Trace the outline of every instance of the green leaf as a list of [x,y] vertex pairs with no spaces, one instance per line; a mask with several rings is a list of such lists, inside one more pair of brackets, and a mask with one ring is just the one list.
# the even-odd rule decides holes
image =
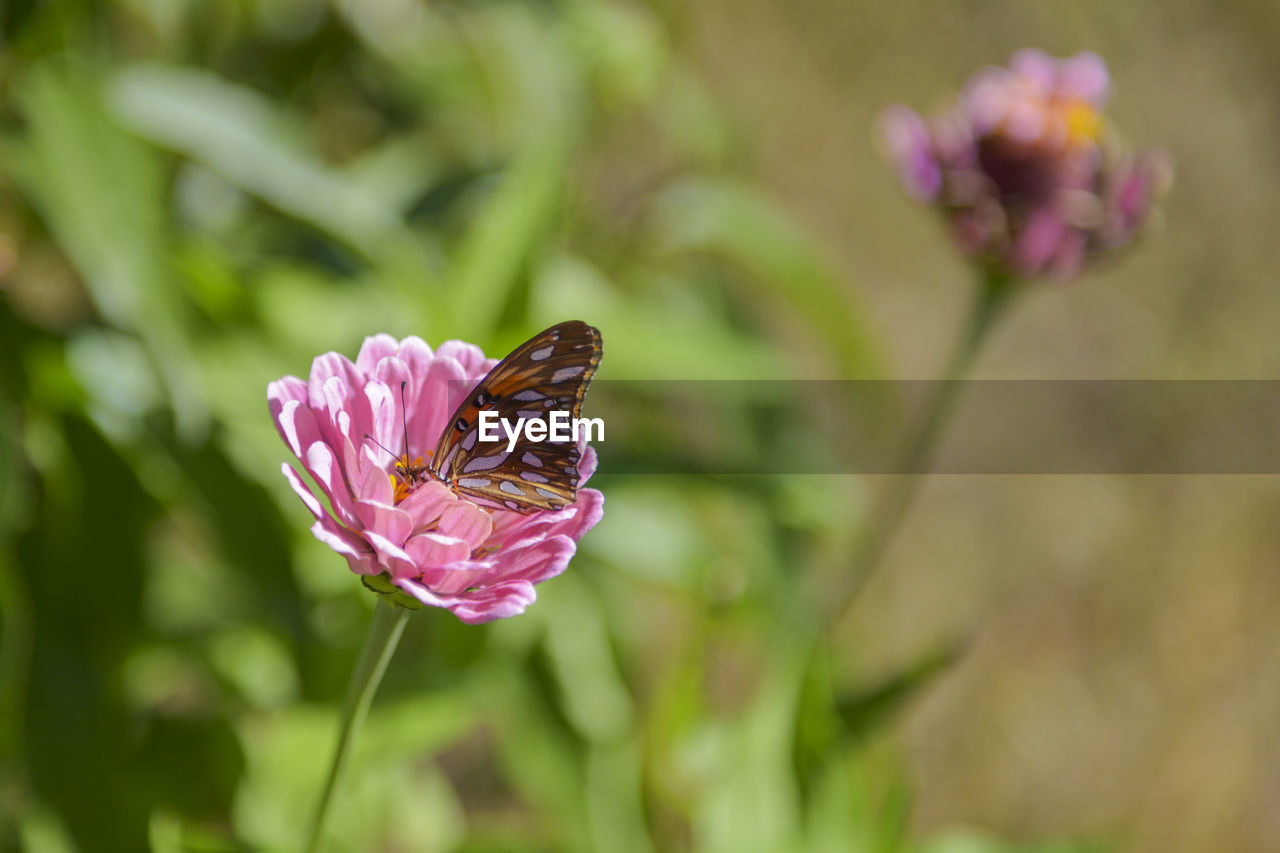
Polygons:
[[783,210],[753,188],[737,182],[695,179],[670,187],[654,201],[655,235],[659,247],[669,251],[705,251],[715,253],[741,266],[764,288],[751,295],[772,297],[781,306],[791,306],[825,346],[846,378],[874,378],[882,374],[877,346],[866,322],[866,311],[854,300],[851,284],[843,280],[814,238]]
[[518,274],[540,239],[548,230],[557,206],[567,154],[567,141],[561,134],[551,133],[542,135],[527,145],[503,175],[497,188],[487,200],[464,238],[450,281],[449,292],[454,294],[455,320],[458,336],[473,340],[487,340],[492,334],[517,282]]
[[562,712],[583,739],[600,742],[615,741],[629,734],[634,722],[634,707],[611,654],[608,631],[599,606],[577,573],[566,573],[547,594],[536,612],[544,622],[546,650],[559,686]]
[[610,745],[592,745],[587,758],[587,798],[590,825],[595,849],[617,851],[621,853],[644,853],[653,849],[646,825],[643,796],[642,745],[637,738]]
[[887,723],[936,676],[946,669],[960,657],[960,651],[955,648],[948,648],[930,654],[904,670],[889,677],[873,686],[836,700],[837,710],[850,738],[863,738]]
[[54,811],[37,802],[26,806],[19,819],[18,833],[22,843],[22,849],[31,853],[75,853],[77,848],[65,826]]
[[115,115],[132,130],[156,144],[180,152],[289,215],[313,225],[363,254],[371,263],[383,263],[385,254],[418,259],[423,273],[431,266],[420,245],[404,224],[399,212],[405,198],[385,189],[385,183],[362,171],[354,179],[326,166],[310,148],[300,124],[260,94],[201,70],[154,64],[137,64],[120,69],[111,79],[110,103]]
[[158,155],[115,125],[104,111],[99,90],[100,69],[70,61],[46,60],[18,78],[14,88],[25,119],[25,134],[5,139],[0,154],[1,165],[39,210],[81,275],[99,312],[114,326],[137,335],[145,343],[165,384],[181,431],[190,439],[204,431],[207,417],[193,373],[186,332],[187,318],[168,269],[168,248],[162,163]]
[[[459,836],[461,815],[454,793],[436,768],[424,760],[457,738],[471,719],[464,697],[455,692],[376,702],[357,741],[348,778],[334,816],[334,837],[347,843],[350,849],[413,849],[429,834],[444,846]],[[249,764],[236,795],[233,816],[238,835],[251,844],[281,850],[297,849],[314,808],[337,737],[337,714],[335,709],[296,705],[284,711],[243,717],[238,728]],[[405,834],[418,832],[418,843]]]
[[709,720],[686,750],[685,761],[702,783],[692,807],[692,828],[696,850],[803,850],[800,795],[790,759],[802,685],[803,661],[808,649],[807,639],[798,633],[779,636],[771,653],[754,698],[741,716],[730,720]]
[[529,314],[545,326],[565,319],[568,312],[600,328],[604,341],[605,354],[599,379],[758,379],[791,378],[787,356],[769,343],[739,332],[724,322],[724,318],[693,305],[689,281],[668,282],[644,280],[631,295],[614,286],[601,271],[582,258],[560,253],[549,258],[538,271]]

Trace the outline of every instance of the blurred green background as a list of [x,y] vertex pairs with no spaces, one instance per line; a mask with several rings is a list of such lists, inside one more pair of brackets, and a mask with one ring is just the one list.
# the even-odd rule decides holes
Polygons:
[[[1102,52],[1117,82],[1111,117],[1132,141],[1165,146],[1179,167],[1162,225],[1132,256],[1069,287],[1045,287],[1001,325],[975,369],[982,378],[1273,378],[1280,370],[1277,221],[1280,213],[1280,7],[1268,2],[839,3],[834,0],[474,0],[9,2],[0,18],[0,848],[38,851],[295,849],[301,843],[332,747],[338,704],[369,619],[371,596],[307,529],[311,520],[278,471],[288,454],[267,414],[265,383],[375,333],[474,340],[495,356],[549,323],[579,317],[603,330],[603,378],[924,378],[938,375],[969,298],[970,276],[932,216],[903,197],[872,140],[876,114],[890,102],[937,106],[974,70],[1024,46]],[[884,478],[778,477],[752,480],[608,475],[609,443],[599,475],[607,515],[525,616],[476,629],[439,610],[415,614],[374,704],[336,820],[333,850],[395,850],[1268,851],[1280,846],[1280,484],[1272,477],[939,477],[928,483],[875,578],[815,661],[792,630],[801,588],[835,578]]]

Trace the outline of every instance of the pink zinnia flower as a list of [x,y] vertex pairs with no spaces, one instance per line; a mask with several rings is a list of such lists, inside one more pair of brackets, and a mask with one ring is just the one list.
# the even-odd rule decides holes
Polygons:
[[[417,336],[397,342],[386,334],[366,339],[354,364],[341,354],[331,352],[314,359],[308,382],[290,375],[268,385],[270,410],[281,435],[325,498],[323,503],[288,463],[281,464],[284,475],[316,519],[312,534],[343,556],[371,589],[393,595],[402,605],[420,603],[449,609],[463,622],[480,623],[521,613],[536,597],[533,586],[564,571],[576,549],[576,542],[603,517],[603,495],[594,489],[579,489],[575,502],[562,510],[526,514],[479,506],[431,478],[411,489],[397,486],[392,455],[365,438],[368,434],[386,448],[401,448],[411,461],[430,455],[456,406],[496,363],[474,345],[450,340],[434,351]],[[584,483],[597,465],[594,451],[584,444],[578,466]]]
[[1087,262],[1130,242],[1140,232],[1169,173],[1164,158],[1153,153],[1127,154],[1108,136],[1102,112],[1110,95],[1110,79],[1104,62],[1094,53],[1082,52],[1068,59],[1055,59],[1038,50],[1023,50],[1013,55],[1008,68],[985,68],[971,77],[961,98],[949,113],[928,121],[904,105],[891,108],[884,116],[881,129],[904,186],[916,198],[936,204],[945,213],[960,249],[997,271],[1025,278],[1046,275],[1064,280],[1077,275]]

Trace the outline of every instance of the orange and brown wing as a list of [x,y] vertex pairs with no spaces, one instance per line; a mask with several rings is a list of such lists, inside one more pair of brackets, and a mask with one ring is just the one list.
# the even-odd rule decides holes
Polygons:
[[547,329],[527,341],[496,365],[454,412],[432,458],[431,472],[457,493],[480,502],[523,513],[560,509],[575,501],[579,479],[579,451],[575,441],[530,441],[522,431],[510,453],[506,434],[499,428],[499,442],[484,442],[479,439],[479,414],[490,410],[513,425],[521,420],[540,419],[548,421],[550,411],[568,411],[570,419],[578,419],[586,389],[603,356],[599,331],[581,321],[568,321]]

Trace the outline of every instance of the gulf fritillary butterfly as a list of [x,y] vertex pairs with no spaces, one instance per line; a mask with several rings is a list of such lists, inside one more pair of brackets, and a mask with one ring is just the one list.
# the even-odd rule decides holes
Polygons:
[[395,498],[397,502],[429,478],[438,480],[458,494],[488,505],[525,514],[542,510],[559,510],[575,501],[578,486],[580,453],[575,441],[531,441],[523,431],[509,452],[506,441],[488,442],[479,441],[479,413],[488,409],[507,421],[543,419],[552,411],[569,411],[571,420],[578,418],[586,390],[603,356],[599,330],[581,321],[568,321],[551,327],[529,339],[491,369],[454,411],[427,465],[421,458],[410,460],[406,451],[395,464]]

